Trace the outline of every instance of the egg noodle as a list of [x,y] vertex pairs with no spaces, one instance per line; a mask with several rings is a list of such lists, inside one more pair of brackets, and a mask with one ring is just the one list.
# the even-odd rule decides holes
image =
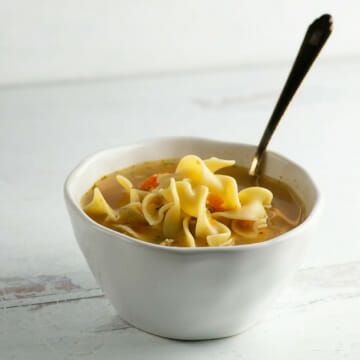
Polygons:
[[156,174],[145,181],[141,189],[136,189],[128,179],[120,174],[116,176],[117,181],[129,194],[129,203],[117,209],[111,208],[98,187],[94,188],[92,201],[83,209],[88,215],[105,215],[109,221],[118,222],[115,226],[122,232],[139,239],[147,241],[147,234],[135,230],[131,223],[143,223],[162,230],[164,238],[164,245],[170,244],[173,239],[184,238],[186,247],[196,247],[195,239],[201,238],[206,240],[208,246],[223,246],[232,244],[232,233],[248,237],[256,237],[261,228],[267,227],[267,221],[268,217],[266,208],[271,207],[273,196],[272,192],[262,187],[248,187],[239,192],[236,180],[230,176],[215,173],[219,170],[234,165],[236,161],[219,159],[214,157],[204,160],[194,155],[187,155],[180,160],[174,173]]

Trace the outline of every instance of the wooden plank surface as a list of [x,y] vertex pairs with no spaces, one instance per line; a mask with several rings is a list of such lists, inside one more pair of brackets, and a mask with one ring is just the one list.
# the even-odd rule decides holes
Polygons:
[[199,342],[172,341],[144,333],[123,322],[116,314],[96,284],[75,241],[63,201],[62,185],[68,172],[84,156],[99,149],[139,140],[146,137],[194,134],[222,140],[256,143],[265,125],[290,66],[246,66],[235,71],[170,75],[159,77],[132,77],[110,81],[80,82],[18,87],[0,88],[0,154],[1,158],[0,177],[1,204],[0,209],[0,360],[85,359],[235,359],[256,360],[272,358],[281,359],[360,359],[360,243],[356,234],[358,223],[360,170],[356,157],[360,152],[359,134],[360,130],[358,98],[360,91],[360,67],[358,59],[331,61],[315,67],[295,99],[271,144],[271,149],[284,153],[310,171],[322,190],[324,201],[322,218],[301,269],[261,324],[238,336],[222,340]]
[[[182,359],[208,359],[212,358],[233,359],[258,359],[267,354],[278,359],[359,359],[360,352],[360,262],[357,263],[306,269],[298,272],[292,282],[260,324],[235,337],[213,341],[189,342],[175,341],[154,336],[135,329],[120,318],[98,288],[86,289],[77,285],[70,279],[59,278],[20,280],[2,281],[1,291],[2,295],[0,318],[3,325],[0,329],[0,348],[6,359]],[[13,299],[20,293],[23,299]]]
[[[29,278],[4,278],[0,279],[0,304],[2,309],[6,309],[39,305],[102,297],[103,293],[96,283],[91,274],[89,272],[82,274],[71,274],[67,277],[49,276],[44,276]],[[285,289],[282,296],[277,302],[276,308],[296,307],[323,301],[334,300],[341,298],[351,298],[360,296],[360,261],[348,264],[340,264],[316,268],[302,269],[298,271],[289,287]]]

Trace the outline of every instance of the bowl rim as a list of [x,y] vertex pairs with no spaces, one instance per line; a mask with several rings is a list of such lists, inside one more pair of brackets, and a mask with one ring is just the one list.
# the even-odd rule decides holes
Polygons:
[[280,235],[268,240],[262,242],[232,246],[208,247],[187,247],[167,246],[146,242],[108,228],[96,222],[87,215],[73,197],[70,190],[71,185],[83,167],[84,167],[95,158],[110,152],[128,148],[130,149],[164,141],[188,141],[218,144],[234,146],[257,147],[253,144],[233,142],[202,137],[188,136],[161,136],[142,139],[135,142],[122,144],[118,146],[107,148],[91,153],[80,161],[73,169],[66,178],[64,185],[64,195],[67,205],[72,207],[83,220],[91,227],[108,235],[112,235],[115,242],[119,239],[133,245],[161,251],[191,254],[206,252],[216,252],[241,251],[245,250],[271,246],[289,240],[299,233],[303,232],[315,219],[320,211],[322,200],[321,192],[310,174],[301,165],[274,151],[266,150],[274,157],[283,160],[300,169],[308,178],[315,192],[315,202],[313,208],[305,220],[300,224],[294,228]]

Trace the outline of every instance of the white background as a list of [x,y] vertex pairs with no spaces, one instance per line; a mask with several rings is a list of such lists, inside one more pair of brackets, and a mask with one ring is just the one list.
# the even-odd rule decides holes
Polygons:
[[0,84],[10,84],[72,79],[108,77],[132,74],[155,73],[166,71],[232,67],[248,63],[257,63],[287,61],[294,58],[306,28],[316,17],[327,12],[334,16],[336,28],[332,40],[323,52],[324,57],[344,57],[360,55],[358,18],[360,10],[360,3],[356,0],[305,0],[301,1],[281,0],[266,1],[250,0],[108,0],[30,0],[13,0],[0,2]]

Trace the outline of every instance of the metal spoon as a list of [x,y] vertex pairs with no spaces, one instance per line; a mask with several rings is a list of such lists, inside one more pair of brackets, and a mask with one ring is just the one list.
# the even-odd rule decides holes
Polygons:
[[261,161],[274,132],[284,113],[296,92],[328,38],[332,31],[332,18],[329,14],[324,14],[313,22],[308,28],[303,41],[287,80],[272,114],[255,153],[252,160],[249,170],[249,175],[254,176],[258,174],[261,165]]

